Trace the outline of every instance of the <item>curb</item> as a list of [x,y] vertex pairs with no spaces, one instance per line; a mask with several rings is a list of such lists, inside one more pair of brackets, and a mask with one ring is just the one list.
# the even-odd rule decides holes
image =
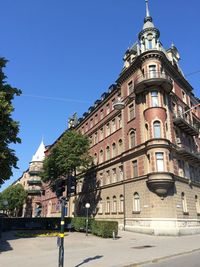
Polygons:
[[179,256],[184,255],[190,254],[195,252],[200,251],[200,248],[196,248],[198,249],[192,249],[194,250],[179,253],[175,254],[174,254],[167,256],[162,257],[153,259],[152,260],[148,260],[143,262],[139,262],[124,266],[122,267],[138,267],[145,264],[159,263],[157,262],[162,261],[167,259],[171,259],[171,258]]

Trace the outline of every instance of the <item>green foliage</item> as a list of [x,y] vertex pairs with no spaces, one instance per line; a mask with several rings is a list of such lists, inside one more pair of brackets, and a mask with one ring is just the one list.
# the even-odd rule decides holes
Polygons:
[[[86,217],[76,217],[72,218],[72,225],[76,232],[77,231],[82,231],[86,229]],[[91,229],[91,226],[94,220],[94,219],[89,218],[88,221],[88,229]]]
[[63,135],[57,143],[53,147],[50,151],[50,155],[44,160],[42,178],[43,181],[47,182],[48,181],[53,182],[59,177],[68,175],[69,173],[74,171],[78,168],[87,169],[91,162],[91,158],[89,154],[89,141],[88,137],[83,135],[79,133],[74,130],[67,130]]
[[15,155],[15,151],[8,146],[12,143],[19,143],[22,141],[18,138],[19,126],[18,122],[14,121],[11,116],[14,110],[12,103],[15,96],[19,96],[22,92],[16,88],[11,87],[10,85],[5,82],[6,77],[2,70],[6,65],[7,61],[3,58],[0,58],[0,185],[3,184],[5,180],[9,179],[12,174],[12,167],[17,168],[17,158]]
[[113,236],[113,232],[115,232],[115,236],[119,235],[118,234],[118,222],[112,221],[102,221],[94,220],[92,224],[92,234],[105,238],[112,238]]
[[[27,197],[27,192],[26,192],[21,184],[16,184],[18,185],[10,186],[1,193],[1,206],[0,208],[9,211],[9,213],[13,216],[17,216],[19,211],[22,207]],[[8,204],[5,208],[2,203],[4,199],[8,201]]]

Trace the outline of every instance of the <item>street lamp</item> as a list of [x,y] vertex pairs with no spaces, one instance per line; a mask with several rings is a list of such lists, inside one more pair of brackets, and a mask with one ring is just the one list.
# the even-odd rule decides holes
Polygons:
[[[118,111],[122,111],[126,106],[127,100],[126,103],[119,97],[115,103],[113,104],[113,108]],[[125,198],[126,200],[125,193],[125,182],[123,179],[123,194],[124,196],[123,207],[124,219],[123,217],[124,223],[124,231],[125,229],[126,220],[125,205]],[[129,102],[129,99],[128,100]]]
[[86,203],[85,205],[86,211],[86,236],[88,236],[88,211],[90,207],[90,203]]

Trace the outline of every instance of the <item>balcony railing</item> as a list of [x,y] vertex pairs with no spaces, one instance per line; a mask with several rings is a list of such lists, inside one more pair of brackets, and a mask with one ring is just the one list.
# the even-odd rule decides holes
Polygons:
[[162,86],[162,87],[165,91],[169,92],[172,90],[173,86],[171,77],[164,72],[156,71],[150,71],[152,72],[147,72],[136,77],[136,79],[134,83],[135,85],[135,92],[138,93],[139,93],[147,87],[152,86]]
[[42,170],[36,170],[32,169],[34,170],[29,170],[29,175],[34,176],[35,175],[39,175],[41,171]]
[[173,120],[174,124],[190,135],[195,136],[197,136],[199,133],[199,128],[196,124],[195,125],[192,121],[189,116],[189,115],[178,113],[174,113],[173,118]]
[[31,185],[41,185],[42,183],[42,181],[40,180],[28,180],[28,184]]
[[177,154],[181,155],[184,159],[189,161],[195,164],[199,164],[200,162],[200,153],[194,150],[187,146],[182,144],[178,144],[176,147],[176,150]]
[[28,192],[29,195],[41,195],[41,190],[39,189],[29,189]]

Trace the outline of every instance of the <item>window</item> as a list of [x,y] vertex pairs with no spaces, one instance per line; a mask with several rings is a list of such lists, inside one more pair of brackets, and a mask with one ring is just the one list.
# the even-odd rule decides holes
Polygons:
[[102,127],[100,130],[100,141],[103,140],[104,136],[104,132]]
[[117,201],[116,196],[113,196],[113,200],[112,211],[113,213],[117,213]]
[[112,157],[115,157],[117,155],[116,150],[116,144],[114,142],[112,145]]
[[110,213],[110,198],[108,196],[106,199],[106,213]]
[[86,123],[85,130],[87,133],[88,129],[88,123]]
[[128,94],[129,94],[133,93],[134,87],[133,85],[133,81],[130,81],[128,84]]
[[115,109],[114,108],[115,100],[116,102],[115,98],[113,99],[112,100],[111,110]]
[[99,186],[102,186],[103,184],[103,173],[100,173],[99,176]]
[[181,193],[181,197],[182,205],[183,213],[188,213],[187,204],[186,196],[185,196],[184,192]]
[[195,195],[195,200],[196,210],[197,214],[200,214],[200,209],[199,200],[197,195]]
[[135,107],[133,102],[129,107],[129,120],[132,120],[135,116]]
[[101,197],[99,203],[99,208],[98,213],[101,214],[103,213],[103,203]]
[[119,166],[119,179],[120,181],[123,180],[123,175],[124,177],[123,170],[123,166]]
[[136,143],[135,138],[136,140],[135,132],[133,129],[130,133],[130,148],[131,148],[135,147]]
[[103,150],[100,150],[99,161],[101,164],[103,161]]
[[164,171],[164,157],[163,153],[159,153],[161,152],[157,153],[156,152],[156,157],[157,171]]
[[152,91],[151,94],[151,101],[152,107],[157,107],[158,105],[158,92],[156,91]]
[[186,95],[184,91],[182,91],[182,93],[183,101],[186,102]]
[[93,126],[93,117],[90,121],[90,128],[94,127]]
[[122,119],[121,115],[122,114],[118,115],[118,127],[121,128],[122,126]]
[[151,78],[155,78],[156,76],[156,65],[150,65],[149,68],[149,77]]
[[122,195],[120,195],[120,203],[119,207],[120,213],[123,213],[124,211],[124,196]]
[[154,134],[154,138],[161,138],[161,123],[159,121],[155,121],[153,124]]
[[99,123],[98,122],[98,114],[95,114],[95,124]]
[[106,136],[109,136],[110,134],[110,123],[107,123],[106,128]]
[[141,211],[140,206],[140,198],[138,193],[134,193],[133,204],[133,212],[137,212],[137,213]]
[[116,169],[115,167],[113,170],[112,168],[112,181],[113,183],[117,182]]
[[107,146],[106,151],[106,160],[109,160],[110,158],[110,148],[111,147]]
[[94,154],[94,159],[93,160],[95,165],[97,165],[98,164],[97,153]]
[[112,121],[112,133],[116,131],[116,120],[114,118]]
[[120,139],[118,143],[118,148],[119,146],[118,152],[120,155],[123,151],[123,141]]
[[132,162],[133,166],[133,177],[138,177],[138,167],[137,160],[136,160]]
[[98,135],[97,131],[94,135],[94,144],[97,144],[98,142]]
[[102,108],[100,111],[100,119],[103,119],[104,117],[104,113]]
[[108,115],[110,112],[110,106],[109,102],[106,106],[106,114]]
[[152,49],[153,45],[152,44],[152,40],[148,40],[148,49]]
[[110,171],[108,171],[110,170],[106,171],[106,184],[110,184]]

